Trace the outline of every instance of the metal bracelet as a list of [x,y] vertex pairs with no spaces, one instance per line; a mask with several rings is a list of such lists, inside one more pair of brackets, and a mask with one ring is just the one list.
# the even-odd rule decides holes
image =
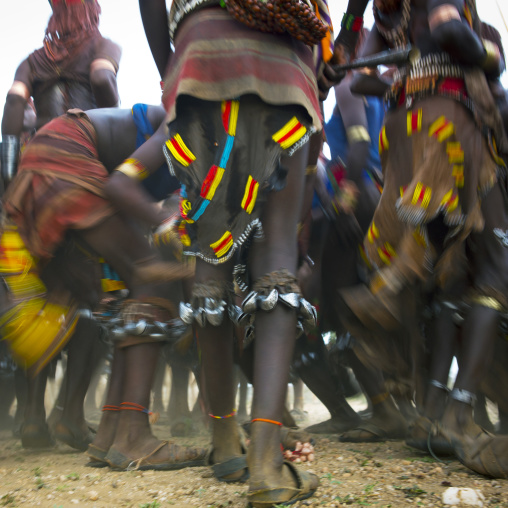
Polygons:
[[279,293],[277,289],[273,289],[266,295],[262,295],[255,291],[251,291],[247,296],[242,303],[241,308],[244,314],[254,314],[257,310],[272,311],[279,301],[289,308],[298,311],[299,328],[303,327],[305,329],[315,326],[317,322],[317,313],[315,307],[297,293]]
[[6,184],[10,183],[16,174],[19,156],[20,146],[20,138],[12,135],[2,135],[1,154],[1,176],[4,183]]
[[227,305],[225,300],[220,300],[213,298],[206,297],[202,299],[202,305],[195,308],[189,303],[180,302],[179,311],[182,321],[187,324],[192,324],[194,320],[202,327],[206,326],[207,322],[213,326],[218,326],[222,323]]
[[133,322],[122,324],[122,319],[115,320],[117,325],[109,332],[114,340],[122,340],[128,336],[134,336],[145,337],[159,341],[173,341],[179,338],[185,333],[187,326],[181,319],[177,318],[164,322],[156,321],[150,323],[143,319]]
[[450,392],[450,389],[444,384],[434,379],[432,379],[429,381],[430,385],[431,385],[439,389],[443,390],[448,393]]
[[453,388],[449,395],[453,399],[460,402],[473,406],[476,401],[476,395],[468,390],[457,388]]

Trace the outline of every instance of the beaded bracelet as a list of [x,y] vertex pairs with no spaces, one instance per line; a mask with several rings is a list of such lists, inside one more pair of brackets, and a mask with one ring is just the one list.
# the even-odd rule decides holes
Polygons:
[[363,27],[363,17],[356,16],[352,14],[346,12],[343,16],[341,23],[341,27],[347,30],[355,32],[360,32]]
[[143,180],[149,176],[149,173],[145,166],[138,160],[133,158],[129,158],[124,161],[121,165],[116,168],[116,172],[117,171],[121,172],[130,178],[137,180]]

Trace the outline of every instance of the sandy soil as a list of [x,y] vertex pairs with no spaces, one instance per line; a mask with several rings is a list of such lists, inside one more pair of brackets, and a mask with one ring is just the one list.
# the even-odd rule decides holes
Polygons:
[[[13,438],[10,432],[0,432],[0,506],[39,506],[53,508],[78,506],[97,507],[128,507],[151,508],[170,506],[182,508],[199,507],[246,507],[246,484],[222,484],[212,476],[210,470],[204,467],[170,472],[121,472],[86,467],[86,455],[76,452],[62,444],[53,449],[36,452],[23,450],[19,441]],[[403,507],[408,506],[443,506],[441,495],[449,486],[475,488],[485,496],[484,506],[497,507],[508,507],[508,482],[483,478],[471,472],[456,461],[438,462],[405,446],[403,442],[390,442],[375,444],[351,444],[338,442],[335,436],[316,436],[316,459],[312,464],[299,466],[320,475],[321,485],[315,496],[294,506],[321,506],[325,507],[354,506]],[[303,426],[329,418],[326,409],[307,391],[305,407],[308,413]],[[178,443],[208,445],[206,431],[192,437],[175,439]],[[157,437],[169,439],[168,423],[162,418],[155,427]],[[97,422],[98,414],[92,415],[91,420]]]

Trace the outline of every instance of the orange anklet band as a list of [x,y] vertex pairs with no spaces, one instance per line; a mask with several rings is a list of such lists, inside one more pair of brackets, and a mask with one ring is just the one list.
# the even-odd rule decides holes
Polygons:
[[282,423],[277,421],[268,419],[260,418],[255,418],[251,420],[251,423],[253,423],[257,421],[262,422],[270,423],[275,425],[282,426]]

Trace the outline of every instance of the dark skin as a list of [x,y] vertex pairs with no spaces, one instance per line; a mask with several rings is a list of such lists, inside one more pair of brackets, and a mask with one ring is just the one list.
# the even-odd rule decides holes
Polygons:
[[[482,68],[486,57],[486,52],[479,37],[472,31],[462,14],[463,2],[459,0],[412,0],[412,6],[409,37],[412,44],[418,47],[422,55],[443,51],[447,51],[461,64],[474,66]],[[474,393],[488,365],[497,332],[499,315],[495,310],[474,304],[464,323],[460,357],[462,363],[454,386]],[[487,283],[492,270],[502,274],[506,263],[504,251],[489,236],[495,226],[506,230],[504,212],[500,188],[496,186],[491,191],[487,199],[483,201],[482,209],[486,219],[485,230],[477,236],[484,240],[479,240],[475,234],[471,238],[477,247],[471,251],[470,259],[473,269],[473,283],[477,287]],[[459,436],[479,433],[479,428],[473,423],[471,406],[449,398],[441,421],[452,436]],[[435,379],[446,384],[450,358],[455,335],[445,328],[440,327],[435,332],[445,332],[442,336],[447,343],[444,356],[439,354],[431,368],[431,372]],[[461,19],[450,19],[434,24],[431,31],[427,17],[444,5],[454,8]],[[376,29],[374,29],[365,48],[363,57],[387,48]],[[441,397],[436,388],[429,388],[424,411],[431,417],[439,416],[440,410],[431,406]],[[443,235],[432,234],[432,223],[430,227],[430,239],[437,253],[443,250]],[[486,205],[487,200],[491,203],[498,202],[498,206],[494,210]],[[505,65],[500,59],[497,71],[501,72]]]
[[[36,77],[33,75],[28,58],[21,62],[16,72],[16,87],[8,92],[4,107],[1,128],[2,135],[20,137],[26,124],[27,110],[32,111],[28,106],[27,98],[33,95],[33,87]],[[119,98],[115,73],[111,70],[95,66],[93,61],[90,70],[90,85],[98,107],[108,107],[115,106],[118,102]],[[43,406],[43,400],[46,378],[41,374],[39,381],[27,380],[28,390],[32,391],[30,398],[38,401],[32,408],[26,407],[25,419],[34,421],[38,419],[39,423],[34,425],[40,427],[44,426],[45,414]],[[37,117],[31,119],[34,123],[34,127],[38,129],[58,115],[64,113],[65,109],[58,111],[54,108],[44,109],[52,100],[50,93],[45,92],[37,98],[41,100],[38,104],[39,109]],[[74,405],[82,405],[83,398],[78,404],[76,398],[72,398],[71,405],[69,412],[71,416],[67,420],[76,428],[80,427],[88,431],[81,411],[73,411]],[[85,364],[87,369],[82,378],[77,375],[82,372],[75,369],[71,370],[69,383],[75,385],[88,386],[84,384],[91,374],[90,369],[90,364]],[[89,354],[83,350],[88,345],[90,349],[93,345],[93,341],[83,341],[81,354],[78,353],[78,359]],[[74,99],[69,106],[87,108],[86,104]],[[53,111],[54,115],[49,115],[49,110]],[[26,388],[22,385],[21,390]],[[74,394],[78,392],[71,390]],[[67,400],[71,400],[70,395]]]
[[[118,103],[119,97],[117,85],[116,75],[112,70],[99,68],[90,71],[90,82],[97,104],[98,108],[113,107]],[[9,92],[7,96],[3,114],[1,130],[3,135],[9,135],[20,136],[23,128],[23,119],[26,102],[26,98],[24,96]],[[28,60],[28,58],[21,63],[16,72],[19,80],[26,85],[28,94],[32,95],[32,85],[34,81]],[[53,118],[40,115],[37,118],[36,129],[38,129]]]
[[[79,231],[79,234],[93,250],[106,259],[126,284],[133,299],[149,296],[166,297],[170,290],[168,283],[142,284],[135,277],[136,267],[142,260],[151,259],[160,260],[149,244],[145,236],[145,227],[140,227],[139,222],[155,227],[166,216],[146,197],[136,181],[130,182],[127,176],[114,172],[105,188],[106,194],[111,195],[113,202],[118,201],[126,213],[115,214],[91,229]],[[118,405],[126,400],[147,407],[150,403],[150,391],[156,364],[160,355],[161,343],[144,343],[115,351],[111,381],[105,404]],[[140,458],[152,452],[159,442],[151,433],[147,415],[137,411],[105,412],[93,445],[107,451],[112,446],[119,452],[132,459]],[[90,111],[90,118],[97,132],[99,157],[103,159],[108,170],[112,171],[116,165],[131,155],[135,142],[135,131],[130,110],[107,110]],[[131,156],[143,161],[149,171],[154,172],[163,161],[160,139],[155,135]],[[162,108],[150,107],[148,115],[155,129],[163,119],[165,114]],[[169,450],[166,446],[155,454],[153,459],[170,460]]]
[[[279,305],[270,313],[258,312],[256,316],[256,335],[254,369],[254,395],[252,416],[281,422],[287,386],[287,382],[295,337],[296,314]],[[300,216],[304,182],[304,170],[308,162],[307,147],[303,147],[291,158],[284,158],[283,165],[289,168],[287,185],[285,189],[270,196],[265,206],[263,219],[265,238],[253,246],[250,258],[250,271],[254,280],[267,273],[284,267],[295,274],[297,266],[297,251],[296,226]],[[199,333],[207,391],[211,412],[216,415],[229,414],[234,406],[233,337],[232,323],[226,319],[219,327],[205,326]],[[269,423],[256,421],[251,424],[251,444],[248,451],[248,460],[250,475],[249,486],[251,491],[285,485],[294,485],[294,479],[282,465],[279,427]],[[147,38],[161,77],[171,56],[171,48],[167,39],[166,8],[164,0],[140,0],[139,4]],[[241,452],[236,420],[232,418],[212,420],[212,430],[213,462],[220,462]],[[196,283],[214,279],[231,280],[232,266],[230,262],[215,266],[205,263],[198,258],[196,262]],[[241,471],[230,479],[243,475]],[[326,83],[323,88],[331,86]]]
[[[354,32],[341,28],[339,34],[335,40],[334,54],[331,60],[324,65],[322,72],[318,78],[319,98],[322,102],[327,98],[329,90],[344,78],[344,71],[337,71],[334,66],[348,63],[351,59],[357,42],[358,32]],[[356,17],[362,17],[370,0],[349,0],[347,7],[346,12]]]
[[[112,173],[105,187],[105,192],[117,209],[149,226],[155,226],[161,223],[169,214],[154,206],[146,191],[134,180],[122,173],[113,171],[118,166],[128,157],[135,143],[136,131],[130,110],[117,110],[105,109],[98,111],[92,110],[87,112],[97,132],[99,158],[108,171]],[[162,147],[167,138],[163,121],[165,114],[163,109],[159,107],[148,107],[148,117],[153,126],[159,126],[152,137],[132,154],[132,158],[139,160],[146,168],[159,168],[165,161],[162,151]]]

